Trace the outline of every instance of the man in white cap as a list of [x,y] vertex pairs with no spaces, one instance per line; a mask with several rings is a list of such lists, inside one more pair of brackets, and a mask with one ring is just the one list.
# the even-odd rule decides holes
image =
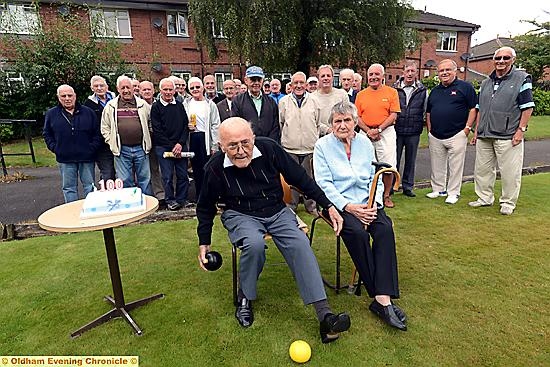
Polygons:
[[318,78],[314,76],[312,76],[308,78],[306,82],[306,89],[308,93],[312,93],[317,90],[318,86]]
[[280,143],[280,138],[279,113],[277,105],[273,99],[262,92],[263,80],[265,75],[261,67],[255,66],[251,66],[246,70],[245,77],[245,83],[248,88],[248,92],[242,93],[235,97],[232,106],[231,115],[235,117],[240,117],[246,120],[250,123],[255,136],[263,136],[268,137]]

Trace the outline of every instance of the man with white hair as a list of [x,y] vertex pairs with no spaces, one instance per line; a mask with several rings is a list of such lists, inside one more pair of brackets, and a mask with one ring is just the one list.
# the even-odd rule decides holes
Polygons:
[[279,79],[273,78],[269,83],[270,87],[270,91],[269,96],[274,99],[274,100],[278,105],[280,101],[286,94],[282,93],[281,90],[281,83]]
[[131,78],[121,74],[117,79],[117,90],[120,95],[108,102],[103,111],[101,123],[101,133],[110,147],[115,159],[116,176],[123,181],[125,187],[135,187],[134,170],[138,185],[144,194],[152,196],[150,168],[148,154],[152,146],[149,128],[151,106],[142,99],[134,95]]
[[[314,147],[319,137],[320,131],[320,109],[316,100],[311,98],[311,94],[307,93],[305,88],[306,84],[306,75],[302,72],[297,72],[291,76],[291,83],[293,87],[292,93],[283,97],[279,103],[279,119],[281,127],[281,144],[285,150],[296,162],[302,166],[310,177],[313,177],[312,172],[312,160]],[[308,213],[316,215],[317,213],[315,200],[304,198],[304,205]],[[300,193],[292,188],[292,200],[288,207],[296,211],[299,201]]]
[[351,69],[347,68],[340,70],[340,81],[342,89],[348,94],[349,100],[351,103],[355,103],[356,96],[358,92],[352,88],[352,86],[354,82],[354,71]]
[[[96,114],[98,124],[101,120],[102,112],[106,104],[115,97],[114,93],[108,90],[108,86],[106,81],[102,76],[94,75],[90,81],[90,86],[93,94],[89,96],[84,103],[85,106],[91,108]],[[114,158],[109,146],[109,145],[104,142],[97,151],[96,162],[100,172],[100,179],[106,180],[115,179]]]
[[238,94],[236,91],[236,85],[234,81],[230,79],[223,82],[223,92],[226,98],[216,104],[219,112],[220,117],[220,121],[222,122],[231,116],[232,101],[236,94]]
[[55,155],[61,174],[64,199],[66,203],[78,200],[78,181],[79,177],[82,184],[84,197],[93,190],[93,184],[95,180],[94,163],[97,151],[101,145],[102,139],[99,130],[99,123],[93,110],[76,102],[76,94],[71,86],[65,84],[57,87],[57,96],[59,104],[46,112],[43,133],[46,145]]
[[352,86],[353,89],[358,92],[361,91],[362,87],[362,75],[359,73],[354,73],[354,80]]
[[[368,69],[367,73],[368,77],[368,87],[357,94],[355,104],[358,110],[359,117],[358,126],[369,138],[375,147],[376,157],[378,161],[385,162],[396,168],[396,156],[397,152],[396,143],[396,133],[394,127],[397,115],[400,111],[400,104],[397,91],[383,83],[385,73],[384,68],[381,64],[372,64]],[[395,207],[391,198],[390,193],[393,182],[393,175],[384,175],[382,179],[384,184],[384,205],[389,208]]]
[[198,199],[203,186],[204,166],[212,154],[218,150],[218,131],[220,124],[220,119],[219,112],[216,105],[213,101],[206,98],[204,94],[204,87],[202,81],[196,77],[191,77],[188,82],[192,98],[189,98],[184,101],[184,106],[188,116],[190,134],[189,139],[189,150],[195,154],[191,161],[195,184],[196,198]]
[[[188,117],[182,103],[177,101],[174,97],[176,87],[172,79],[164,78],[159,82],[160,97],[158,101],[154,103],[151,109],[151,122],[153,130],[153,139],[154,153],[157,157],[159,162],[164,186],[165,198],[168,209],[173,210],[177,210],[186,205],[189,185],[189,179],[187,173],[187,159],[182,159],[181,154],[186,149],[189,132],[188,123]],[[167,152],[172,153],[173,157],[164,157]],[[173,180],[174,172],[176,177],[175,190]]]
[[517,69],[514,65],[516,58],[516,51],[510,47],[502,47],[495,51],[493,58],[495,69],[487,79],[483,81],[480,90],[478,107],[479,111],[474,138],[476,146],[476,157],[474,175],[475,191],[478,196],[478,200],[468,203],[472,207],[479,207],[492,205],[494,201],[494,185],[496,178],[496,164],[500,169],[502,188],[500,199],[500,214],[505,215],[511,215],[515,209],[521,186],[522,166],[524,151],[524,135],[527,130],[528,123],[535,106],[532,93],[532,79],[530,75]]

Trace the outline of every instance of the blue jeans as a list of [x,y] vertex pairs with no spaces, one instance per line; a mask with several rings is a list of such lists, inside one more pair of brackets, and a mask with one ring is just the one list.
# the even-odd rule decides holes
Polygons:
[[[189,181],[187,171],[187,158],[163,158],[163,153],[172,150],[168,148],[156,146],[154,149],[157,156],[161,171],[162,180],[164,185],[165,199],[167,203],[176,202],[183,204],[186,202],[188,193]],[[174,170],[176,174],[176,190],[174,194],[174,187],[173,180]]]
[[83,193],[84,197],[93,190],[93,184],[95,180],[95,166],[94,162],[76,163],[58,163],[59,166],[62,180],[62,187],[65,203],[75,201],[79,199],[78,192],[78,178],[79,176],[83,187]]
[[134,170],[136,177],[138,186],[142,190],[143,194],[152,195],[152,192],[150,180],[151,175],[150,170],[149,160],[147,155],[141,146],[128,146],[122,145],[120,151],[120,155],[114,157],[116,174],[123,182],[124,187],[134,187],[136,183],[134,179]]

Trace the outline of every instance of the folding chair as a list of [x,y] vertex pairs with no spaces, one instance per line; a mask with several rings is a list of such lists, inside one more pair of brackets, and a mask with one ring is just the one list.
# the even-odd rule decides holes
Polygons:
[[[236,244],[232,244],[232,280],[233,302],[236,307],[238,301],[237,297],[239,280],[238,275],[237,250]],[[284,194],[283,199],[286,204],[290,203],[291,199],[291,191],[290,187],[281,175],[281,182],[283,189]],[[296,218],[298,223],[298,227],[307,235],[308,227],[306,223],[296,214]],[[264,239],[267,240],[271,239],[271,235],[267,232],[264,236]],[[267,250],[267,244],[266,247]]]

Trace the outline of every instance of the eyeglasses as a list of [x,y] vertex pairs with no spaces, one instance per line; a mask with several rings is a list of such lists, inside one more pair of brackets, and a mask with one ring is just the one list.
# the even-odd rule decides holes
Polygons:
[[500,61],[505,60],[503,61],[508,61],[513,57],[511,56],[506,55],[504,56],[496,56],[492,59],[495,61]]
[[239,148],[240,148],[244,149],[242,150],[249,149],[254,145],[253,140],[249,140],[247,139],[239,142],[233,142],[228,144],[227,149],[230,151],[235,152],[239,150]]
[[197,90],[201,88],[200,86],[193,86],[188,88],[190,89],[188,90],[193,90],[197,89]]

